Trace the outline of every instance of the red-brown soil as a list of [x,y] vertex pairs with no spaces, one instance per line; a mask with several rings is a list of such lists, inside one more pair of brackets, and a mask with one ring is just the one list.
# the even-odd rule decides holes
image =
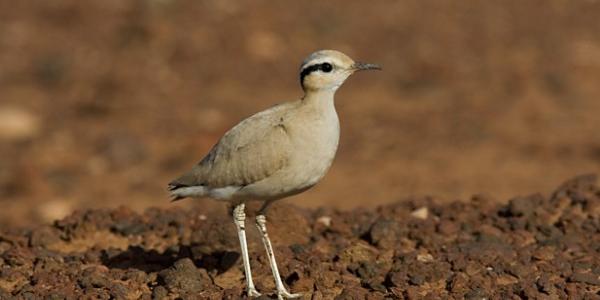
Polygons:
[[[304,299],[595,299],[600,296],[600,192],[595,175],[584,175],[562,184],[549,198],[538,194],[511,199],[507,204],[500,204],[484,196],[473,197],[470,202],[439,202],[432,198],[410,199],[372,209],[345,211],[331,209],[305,209],[279,203],[268,212],[270,232],[285,283],[295,292],[305,292]],[[167,209],[150,209],[139,215],[127,208],[92,210],[77,212],[51,225],[28,230],[0,232],[0,299],[238,299],[243,297],[244,280],[235,230],[230,217],[222,211]],[[257,287],[268,294],[274,287],[266,257],[256,232],[250,230],[250,255]]]

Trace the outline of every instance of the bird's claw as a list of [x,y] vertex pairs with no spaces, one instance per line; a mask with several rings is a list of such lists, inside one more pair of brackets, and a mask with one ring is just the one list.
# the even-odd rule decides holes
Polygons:
[[293,299],[302,297],[302,294],[300,293],[290,293],[286,290],[285,289],[277,292],[278,298],[280,300],[289,299]]
[[261,296],[261,292],[260,294],[255,288],[249,288],[247,291],[247,295],[250,297],[259,297]]

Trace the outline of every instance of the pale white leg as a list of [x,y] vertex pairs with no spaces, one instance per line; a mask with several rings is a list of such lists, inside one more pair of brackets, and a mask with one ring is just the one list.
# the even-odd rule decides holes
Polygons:
[[262,238],[270,263],[270,264],[275,281],[277,290],[278,299],[293,298],[297,298],[302,296],[302,294],[292,294],[288,292],[283,283],[280,276],[271,243],[267,233],[266,224],[266,218],[264,214],[260,214],[256,216],[256,224],[262,236]]
[[233,216],[234,222],[236,226],[239,238],[242,256],[247,286],[247,295],[251,297],[257,297],[261,295],[255,288],[252,277],[249,259],[248,250],[245,231],[245,204],[241,203],[236,206],[233,211]]

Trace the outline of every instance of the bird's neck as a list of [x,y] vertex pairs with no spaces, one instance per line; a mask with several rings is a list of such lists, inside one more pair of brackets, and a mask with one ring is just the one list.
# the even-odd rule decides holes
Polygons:
[[331,89],[322,89],[320,90],[310,90],[306,91],[304,96],[301,101],[306,104],[325,105],[333,105],[335,90]]

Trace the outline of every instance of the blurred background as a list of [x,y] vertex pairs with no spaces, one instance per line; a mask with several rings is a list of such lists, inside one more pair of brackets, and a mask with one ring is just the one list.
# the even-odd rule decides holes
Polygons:
[[328,175],[314,189],[286,201],[308,207],[327,205],[344,209],[396,201],[414,195],[430,195],[448,200],[467,199],[474,194],[487,194],[502,202],[515,195],[551,192],[551,188],[573,175],[600,170],[600,1],[529,0],[495,1],[430,1],[418,0],[359,2],[342,1],[286,1],[106,0],[16,1],[0,0],[0,226],[18,226],[49,222],[77,209],[126,205],[138,210],[153,206],[213,205],[207,200],[170,204],[165,184],[198,161],[224,132],[243,118],[279,102],[297,99],[302,95],[297,72],[301,61],[312,51],[329,48],[341,50],[357,60],[381,64],[385,71],[357,74],[337,92],[336,105],[341,119],[342,135],[338,155]]

